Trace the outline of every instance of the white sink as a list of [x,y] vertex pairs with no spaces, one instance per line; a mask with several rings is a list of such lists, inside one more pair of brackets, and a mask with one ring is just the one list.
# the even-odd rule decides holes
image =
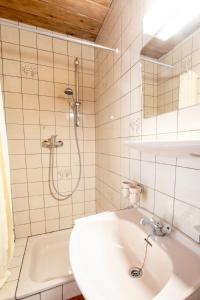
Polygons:
[[143,271],[143,276],[140,278],[132,278],[129,274],[129,269],[134,266],[140,267],[144,258],[146,242],[144,240],[147,236],[148,229],[139,224],[139,220],[144,216],[141,213],[132,209],[128,209],[117,212],[104,213],[78,220],[72,232],[70,240],[70,260],[74,276],[83,294],[87,300],[147,300],[151,299],[160,300],[181,300],[186,299],[196,290],[200,289],[200,250],[196,244],[188,239],[188,244],[192,245],[195,251],[193,251],[182,243],[170,236],[150,238],[152,246],[148,246],[147,259]]

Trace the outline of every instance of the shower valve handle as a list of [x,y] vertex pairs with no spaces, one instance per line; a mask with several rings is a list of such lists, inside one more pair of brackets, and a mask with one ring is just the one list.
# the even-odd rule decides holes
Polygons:
[[54,148],[62,147],[63,145],[63,141],[59,140],[60,141],[56,141],[56,139],[57,135],[53,135],[48,139],[43,141],[42,143],[42,147],[51,149]]

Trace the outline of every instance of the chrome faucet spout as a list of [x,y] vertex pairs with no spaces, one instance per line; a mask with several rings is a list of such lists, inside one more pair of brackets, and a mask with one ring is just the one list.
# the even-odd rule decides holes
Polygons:
[[170,233],[172,229],[170,224],[163,224],[158,220],[153,219],[155,218],[141,218],[140,223],[142,225],[149,225],[151,227],[152,233],[153,235],[160,236],[165,236],[165,235]]

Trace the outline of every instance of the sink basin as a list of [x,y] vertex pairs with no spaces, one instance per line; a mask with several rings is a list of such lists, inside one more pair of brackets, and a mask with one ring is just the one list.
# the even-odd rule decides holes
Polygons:
[[134,278],[129,274],[130,269],[136,267],[141,268],[145,254],[147,231],[143,226],[139,225],[140,218],[144,217],[141,212],[131,209],[115,212],[103,213],[78,220],[72,232],[70,240],[70,260],[74,276],[83,294],[87,300],[147,300],[151,299],[160,300],[176,300],[186,299],[196,290],[200,287],[200,252],[196,244],[190,241],[196,250],[196,252],[187,247],[182,243],[171,236],[159,237],[153,237],[149,239],[151,244],[148,248],[145,264],[143,270],[143,275],[139,278]]

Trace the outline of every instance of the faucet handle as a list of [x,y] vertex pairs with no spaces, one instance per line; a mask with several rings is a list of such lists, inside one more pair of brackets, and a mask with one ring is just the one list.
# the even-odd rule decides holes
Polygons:
[[160,224],[160,219],[159,218],[151,217],[150,220],[151,223],[156,224]]
[[162,233],[167,234],[171,233],[172,229],[172,226],[169,224],[164,224],[162,227]]
[[147,218],[141,218],[140,221],[140,225],[144,225],[147,224]]
[[140,223],[142,225],[150,225],[152,230],[152,233],[155,235],[159,236],[163,236],[170,233],[172,229],[171,225],[167,224],[165,224],[161,223],[159,219],[151,217],[152,218],[143,217],[145,218],[141,218]]

